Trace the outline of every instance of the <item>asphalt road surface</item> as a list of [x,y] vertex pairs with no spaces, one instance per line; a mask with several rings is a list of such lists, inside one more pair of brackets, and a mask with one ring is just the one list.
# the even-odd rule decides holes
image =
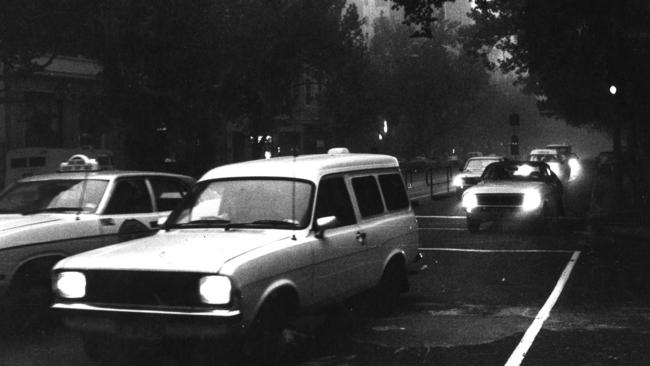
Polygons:
[[[411,278],[411,290],[402,297],[399,308],[388,317],[372,317],[365,310],[366,298],[355,299],[316,316],[301,319],[286,333],[285,365],[649,365],[650,361],[646,351],[650,345],[650,315],[647,267],[650,256],[642,242],[592,237],[582,224],[581,217],[589,191],[586,179],[575,182],[569,189],[567,212],[561,232],[551,235],[514,224],[485,226],[477,235],[468,233],[458,202],[453,195],[432,200],[422,192],[413,192],[412,196],[424,196],[416,208],[425,268],[420,274]],[[93,365],[86,357],[76,334],[61,328],[4,335],[0,342],[0,365]],[[171,353],[164,349],[152,350],[148,359],[151,365],[172,365],[201,364],[200,349],[178,347],[182,351]]]

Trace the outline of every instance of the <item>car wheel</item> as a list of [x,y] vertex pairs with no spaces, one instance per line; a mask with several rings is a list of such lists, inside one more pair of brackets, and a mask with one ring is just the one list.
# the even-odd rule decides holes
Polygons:
[[477,233],[480,229],[481,220],[470,218],[468,216],[467,221],[467,227],[469,232],[472,233]]
[[543,208],[542,226],[542,230],[548,233],[557,233],[559,226],[559,218],[558,207],[555,205],[545,204]]
[[399,260],[392,260],[385,268],[379,283],[376,289],[376,294],[374,310],[374,314],[378,316],[386,316],[391,314],[398,306],[400,295],[403,291],[408,290],[408,277],[404,266]]
[[283,344],[283,332],[288,322],[288,316],[286,307],[278,297],[273,296],[265,301],[244,337],[234,356],[236,364],[249,366],[258,365],[280,365],[281,361]]

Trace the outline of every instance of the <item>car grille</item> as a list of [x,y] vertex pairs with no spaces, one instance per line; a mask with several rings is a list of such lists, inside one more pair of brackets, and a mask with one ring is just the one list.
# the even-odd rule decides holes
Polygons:
[[523,201],[523,194],[477,194],[477,200],[479,206],[520,206]]
[[193,307],[202,305],[198,293],[198,283],[202,274],[190,273],[166,272],[126,271],[86,271],[87,285],[85,300],[90,303],[101,304],[107,304],[118,307],[143,306],[164,307]]

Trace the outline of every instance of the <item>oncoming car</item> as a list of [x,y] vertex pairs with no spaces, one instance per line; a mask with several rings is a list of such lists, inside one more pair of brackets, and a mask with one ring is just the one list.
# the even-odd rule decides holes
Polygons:
[[506,157],[500,156],[481,156],[477,157],[473,157],[468,159],[464,167],[460,169],[461,173],[455,176],[452,183],[455,188],[456,186],[456,194],[458,199],[461,199],[463,191],[479,182],[479,180],[485,168],[490,164],[496,162],[504,161]]
[[535,149],[530,152],[529,157],[529,161],[543,162],[547,164],[559,179],[566,182],[570,180],[571,176],[571,167],[569,164],[568,156],[553,149]]
[[380,298],[375,302],[381,312],[390,310],[400,293],[408,289],[408,273],[417,269],[419,259],[417,223],[395,158],[387,155],[355,154],[336,149],[328,154],[270,158],[222,166],[209,171],[198,181],[192,192],[168,218],[162,230],[155,235],[69,257],[58,263],[52,273],[56,295],[53,307],[60,311],[67,326],[80,332],[88,354],[99,359],[110,359],[117,343],[130,350],[130,340],[145,340],[156,343],[176,340],[211,339],[216,348],[231,349],[245,363],[257,364],[277,356],[277,342],[288,320],[297,314],[337,302],[370,289]]
[[50,270],[57,261],[69,255],[152,233],[160,217],[168,214],[189,190],[194,180],[190,177],[163,173],[126,171],[102,171],[96,160],[80,155],[75,155],[67,162],[61,165],[61,172],[34,176],[21,179],[10,186],[0,194],[0,303],[3,308],[3,323],[21,323],[35,314],[48,308],[51,301]]
[[526,162],[506,161],[491,164],[486,168],[479,183],[465,191],[462,198],[462,206],[465,210],[468,230],[473,233],[479,231],[481,223],[488,221],[514,220],[546,224],[548,228],[553,230],[557,228],[559,216],[563,212],[562,193],[562,184],[558,178],[544,162]]

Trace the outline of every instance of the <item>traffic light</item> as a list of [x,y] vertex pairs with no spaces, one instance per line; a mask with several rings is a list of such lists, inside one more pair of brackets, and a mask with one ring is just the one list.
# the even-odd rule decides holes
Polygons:
[[517,135],[512,135],[510,145],[510,154],[513,155],[519,155],[519,139]]

